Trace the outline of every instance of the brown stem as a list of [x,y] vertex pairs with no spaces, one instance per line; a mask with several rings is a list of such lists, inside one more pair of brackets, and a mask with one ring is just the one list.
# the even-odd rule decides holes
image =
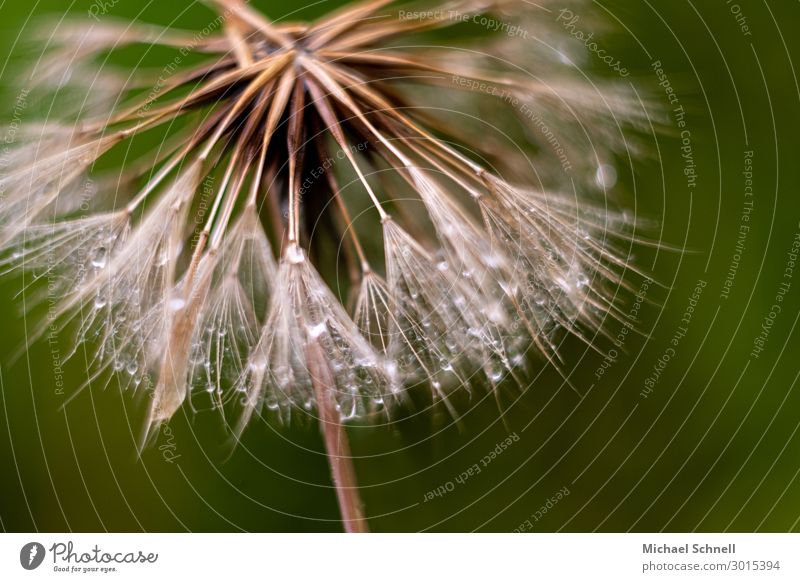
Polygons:
[[340,420],[340,416],[335,403],[335,385],[319,344],[312,343],[307,346],[307,361],[318,405],[320,427],[325,445],[345,531],[349,533],[369,533],[368,525],[363,513],[363,504],[360,497],[346,430]]

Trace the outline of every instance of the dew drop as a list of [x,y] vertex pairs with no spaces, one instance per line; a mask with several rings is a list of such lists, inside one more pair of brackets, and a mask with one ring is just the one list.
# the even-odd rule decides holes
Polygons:
[[315,339],[319,337],[328,331],[326,322],[323,322],[316,325],[308,326],[308,333],[311,339]]
[[169,301],[168,305],[171,311],[179,311],[185,307],[185,301],[181,298],[174,298]]
[[286,252],[286,259],[292,264],[299,264],[303,263],[305,259],[305,255],[303,251],[299,246],[295,244],[288,245]]
[[502,370],[495,361],[490,361],[485,364],[484,370],[488,378],[493,382],[497,382],[501,380],[503,376]]
[[573,63],[572,59],[564,52],[560,50],[556,50],[556,53],[559,61],[564,64],[568,65],[572,65]]
[[597,167],[595,177],[595,181],[600,188],[607,189],[613,188],[617,181],[617,172],[613,165],[606,164],[602,164]]
[[498,304],[493,304],[488,307],[485,312],[490,321],[496,323],[500,323],[504,322],[506,318],[506,314],[504,309],[502,305]]
[[92,256],[90,260],[91,265],[97,269],[101,269],[105,267],[107,263],[107,251],[105,247],[98,247],[93,251]]

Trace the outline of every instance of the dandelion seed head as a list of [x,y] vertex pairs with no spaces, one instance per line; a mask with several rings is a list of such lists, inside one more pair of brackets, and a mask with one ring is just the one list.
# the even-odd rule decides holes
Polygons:
[[[336,411],[342,421],[370,417],[402,402],[411,386],[424,385],[449,408],[449,393],[479,384],[494,389],[508,377],[517,378],[531,351],[552,361],[558,334],[595,332],[610,311],[609,291],[620,286],[625,260],[610,240],[625,240],[629,219],[592,200],[585,190],[610,190],[616,183],[615,154],[627,144],[619,126],[641,127],[646,121],[641,102],[619,84],[582,84],[573,68],[577,59],[552,26],[539,25],[519,2],[465,0],[447,5],[464,13],[499,13],[570,56],[566,59],[547,51],[520,51],[513,39],[486,39],[486,50],[391,48],[393,41],[410,33],[453,24],[432,12],[411,23],[395,17],[372,18],[387,2],[361,2],[303,27],[275,23],[239,1],[212,2],[227,16],[211,35],[107,20],[89,27],[69,22],[50,34],[51,47],[34,76],[36,91],[80,85],[105,54],[122,46],[192,47],[208,59],[155,79],[147,72],[103,71],[96,104],[76,109],[62,102],[63,120],[28,127],[5,162],[0,182],[0,266],[6,271],[26,268],[48,281],[48,298],[59,297],[56,317],[75,334],[75,345],[92,345],[97,369],[123,377],[125,386],[152,390],[148,431],[169,420],[185,403],[237,416],[231,424],[237,434],[260,413],[288,421]],[[499,142],[486,128],[495,115],[515,119],[538,148],[520,164],[520,150]],[[467,111],[490,104],[482,128],[447,123],[444,109],[455,101]],[[339,247],[355,300],[350,311],[329,257]],[[138,152],[130,143],[147,132],[167,132],[157,152]],[[97,170],[119,148],[129,148],[130,160],[116,175]],[[520,67],[500,67],[506,61],[538,66],[542,79],[520,74]],[[571,173],[552,156],[554,138],[572,164]],[[441,118],[416,106],[434,98]],[[502,89],[500,95],[473,90],[478,83]],[[589,135],[598,146],[589,157],[582,138]],[[362,228],[351,217],[356,208],[370,225]],[[71,65],[53,76],[66,54]]]

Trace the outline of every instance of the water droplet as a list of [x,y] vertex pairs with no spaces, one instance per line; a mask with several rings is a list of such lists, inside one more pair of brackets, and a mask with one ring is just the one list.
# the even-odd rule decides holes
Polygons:
[[185,307],[185,301],[181,298],[174,298],[169,301],[168,305],[171,311],[179,311]]
[[502,305],[498,304],[494,304],[486,307],[485,313],[489,320],[495,323],[503,323],[506,319],[506,314],[504,309]]
[[497,268],[502,266],[503,262],[502,258],[495,254],[491,253],[483,257],[484,262],[487,267],[492,268]]
[[311,339],[315,339],[319,337],[328,331],[327,322],[323,322],[316,325],[308,326],[308,333]]
[[617,172],[613,165],[606,164],[602,164],[598,166],[595,176],[595,181],[600,188],[607,189],[613,188],[617,181]]
[[292,264],[299,264],[304,262],[305,258],[305,254],[303,250],[296,244],[291,244],[287,247],[286,254],[286,259]]
[[107,252],[106,248],[101,246],[97,248],[93,251],[92,256],[90,260],[91,265],[97,269],[101,269],[105,267],[107,263]]
[[259,373],[265,371],[267,366],[266,360],[261,359],[257,359],[249,362],[249,367],[251,371]]
[[557,57],[560,62],[567,65],[571,65],[574,63],[573,62],[569,55],[565,52],[561,50],[556,50]]
[[501,367],[494,361],[488,361],[485,367],[485,371],[487,375],[492,382],[496,382],[500,381],[503,377],[503,371]]

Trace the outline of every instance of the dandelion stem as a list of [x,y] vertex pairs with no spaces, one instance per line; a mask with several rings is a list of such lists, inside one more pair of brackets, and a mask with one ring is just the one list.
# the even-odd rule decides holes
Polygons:
[[335,387],[333,379],[319,344],[311,342],[307,347],[307,362],[318,405],[320,427],[325,445],[345,531],[349,533],[369,533],[368,525],[363,513],[363,504],[360,497],[346,430],[342,424],[335,402]]

